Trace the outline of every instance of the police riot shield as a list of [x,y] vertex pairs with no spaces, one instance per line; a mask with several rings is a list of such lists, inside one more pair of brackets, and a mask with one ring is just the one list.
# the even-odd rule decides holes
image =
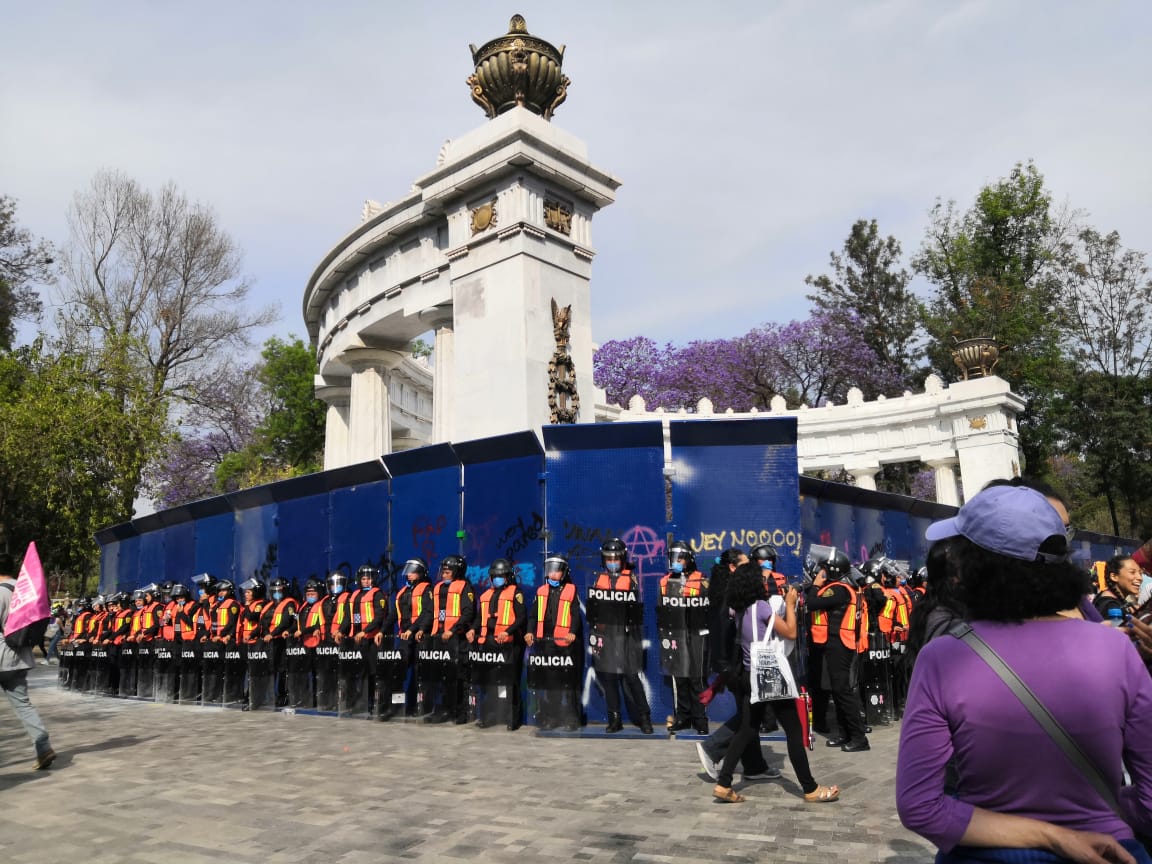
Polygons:
[[316,709],[323,711],[336,711],[338,706],[338,649],[336,645],[327,642],[323,642],[315,648],[314,657],[315,689]]
[[580,726],[582,710],[580,696],[582,681],[583,646],[575,642],[565,646],[558,644],[550,637],[536,639],[527,652],[527,683],[534,700],[534,714],[537,727],[546,730],[562,726],[572,731]]
[[119,694],[119,684],[120,662],[119,658],[121,646],[114,644],[106,646],[107,655],[106,666],[106,685],[104,691],[105,695],[115,696]]
[[902,717],[911,675],[912,659],[906,650],[906,642],[901,640],[892,643],[892,688],[893,692],[892,709],[894,718],[898,720]]
[[372,670],[374,677],[373,715],[380,720],[390,719],[395,713],[403,711],[406,699],[404,685],[407,668],[405,648],[407,644],[394,635],[387,635],[382,637],[380,645],[371,644],[363,650],[372,653],[374,659],[374,666]]
[[136,696],[143,699],[152,699],[154,695],[154,671],[155,667],[153,642],[139,642],[136,646]]
[[670,595],[660,595],[660,604],[657,609],[657,628],[660,647],[660,662],[663,673],[676,678],[701,678],[706,676],[708,669],[707,659],[708,627],[708,599],[703,596],[675,596]]
[[180,704],[198,704],[202,697],[201,665],[199,644],[189,639],[178,642],[177,654],[179,663],[179,675],[178,698]]
[[200,653],[202,682],[202,705],[218,705],[222,703],[224,673],[223,648],[222,644],[217,642],[205,642]]
[[315,650],[305,646],[302,639],[291,637],[286,641],[284,652],[286,707],[301,709],[312,709],[315,705],[312,679]]
[[69,644],[62,644],[58,650],[59,663],[58,672],[58,686],[68,690],[71,686],[71,675],[74,659],[74,648]]
[[365,712],[366,683],[364,673],[365,660],[360,647],[352,639],[346,639],[340,644],[338,653],[337,710],[342,717]]
[[248,683],[247,703],[250,710],[258,710],[275,707],[275,677],[273,671],[272,651],[270,643],[261,641],[246,646],[247,679]]
[[119,696],[134,697],[137,691],[137,683],[136,679],[137,661],[136,654],[137,648],[136,643],[126,642],[120,646],[118,661],[119,665]]
[[424,692],[420,674],[419,649],[421,644],[412,639],[404,640],[398,638],[396,643],[400,648],[403,655],[404,668],[404,717],[418,717],[426,712],[425,705],[431,705]]
[[632,674],[644,671],[643,643],[643,608],[639,590],[634,581],[628,590],[592,587],[588,589],[587,612],[590,651],[596,671],[601,674]]
[[177,696],[176,688],[178,679],[179,657],[176,647],[177,643],[171,640],[157,640],[153,645],[154,657],[154,695],[157,702],[171,703],[175,701]]
[[469,698],[469,716],[482,726],[520,724],[521,718],[520,682],[522,666],[523,646],[513,641],[502,644],[497,643],[492,637],[482,642],[475,643],[469,651],[469,664],[471,672],[471,684]]
[[94,644],[89,647],[89,658],[86,691],[90,693],[102,694],[107,690],[108,674],[108,647],[103,645]]
[[868,650],[863,657],[861,675],[861,694],[866,724],[888,724],[893,720],[892,675],[892,655],[891,646],[884,634],[878,631],[870,631],[868,635]]
[[417,709],[420,714],[431,714],[436,708],[436,694],[449,678],[453,661],[453,655],[439,638],[431,635],[427,635],[418,645],[416,670],[417,684]]
[[87,674],[89,646],[86,642],[74,643],[71,667],[71,673],[69,677],[69,689],[80,691],[84,690],[87,683],[86,678]]
[[223,679],[222,684],[222,700],[225,705],[238,705],[244,702],[244,690],[246,675],[245,646],[236,644],[225,644],[222,654]]

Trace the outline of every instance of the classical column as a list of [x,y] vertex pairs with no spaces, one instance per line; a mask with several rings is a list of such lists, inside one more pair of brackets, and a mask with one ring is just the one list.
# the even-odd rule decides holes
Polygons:
[[926,460],[926,465],[935,471],[936,501],[941,504],[959,507],[961,503],[959,489],[955,472],[958,462],[957,458]]
[[350,381],[346,379],[330,382],[318,377],[315,389],[316,396],[327,404],[325,436],[324,463],[324,470],[341,467],[351,463],[348,454]]
[[434,330],[433,404],[432,443],[451,442],[453,435],[452,417],[454,400],[453,395],[455,334],[453,328],[453,308],[450,304],[423,310],[419,318]]
[[870,466],[866,467],[846,467],[846,471],[854,477],[856,487],[873,491],[877,489],[875,478],[880,469],[879,466]]
[[352,370],[348,422],[348,464],[370,461],[391,452],[391,407],[388,389],[391,369],[395,368],[405,356],[402,352],[390,349],[361,348],[345,351],[339,359]]

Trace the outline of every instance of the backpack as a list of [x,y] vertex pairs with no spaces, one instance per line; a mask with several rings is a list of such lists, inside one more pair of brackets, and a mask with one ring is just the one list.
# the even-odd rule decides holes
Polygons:
[[[44,618],[22,628],[13,634],[4,634],[4,640],[10,649],[18,651],[26,647],[39,644],[42,640],[52,618]],[[0,588],[7,589],[10,593],[14,593],[15,583],[6,581],[0,584]]]

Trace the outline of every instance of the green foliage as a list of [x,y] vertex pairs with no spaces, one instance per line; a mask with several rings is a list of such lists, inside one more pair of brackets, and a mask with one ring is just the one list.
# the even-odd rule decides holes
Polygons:
[[36,540],[47,570],[87,576],[98,574],[99,554],[92,537],[96,530],[131,518],[130,479],[156,452],[163,438],[163,423],[155,401],[148,398],[148,378],[126,362],[127,351],[121,346],[111,346],[93,356],[51,352],[39,341],[15,352],[0,352],[0,512],[10,549],[22,550],[29,540]]
[[413,358],[419,358],[431,356],[433,349],[423,338],[416,338],[411,345],[411,354]]
[[18,225],[15,215],[16,206],[13,199],[0,195],[0,349],[11,349],[15,334],[15,322],[20,319],[31,320],[38,318],[41,310],[41,300],[31,284],[35,282],[47,282],[51,280],[50,266],[53,262],[52,246],[44,241],[34,241],[30,233]]
[[949,381],[957,377],[950,351],[955,341],[978,337],[994,338],[1000,346],[1000,362],[996,371],[1030,402],[1028,411],[1019,418],[1022,451],[1030,473],[1041,471],[1056,445],[1051,415],[1052,397],[1066,385],[1070,372],[1061,349],[1063,319],[1059,302],[1063,273],[1063,257],[1070,228],[1070,216],[1053,211],[1051,196],[1034,164],[1016,164],[1009,176],[981,189],[972,208],[958,215],[954,202],[937,202],[931,213],[927,236],[912,266],[934,285],[935,291],[923,311],[924,328],[932,340],[927,350],[930,364]]

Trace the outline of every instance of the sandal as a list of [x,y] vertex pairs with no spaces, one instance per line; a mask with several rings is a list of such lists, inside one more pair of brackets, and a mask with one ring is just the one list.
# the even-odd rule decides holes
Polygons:
[[743,803],[747,800],[732,788],[716,785],[713,791],[713,796],[719,800],[728,803]]
[[832,786],[819,786],[810,793],[804,794],[804,801],[811,803],[830,803],[838,800],[840,793],[839,787],[834,785]]

